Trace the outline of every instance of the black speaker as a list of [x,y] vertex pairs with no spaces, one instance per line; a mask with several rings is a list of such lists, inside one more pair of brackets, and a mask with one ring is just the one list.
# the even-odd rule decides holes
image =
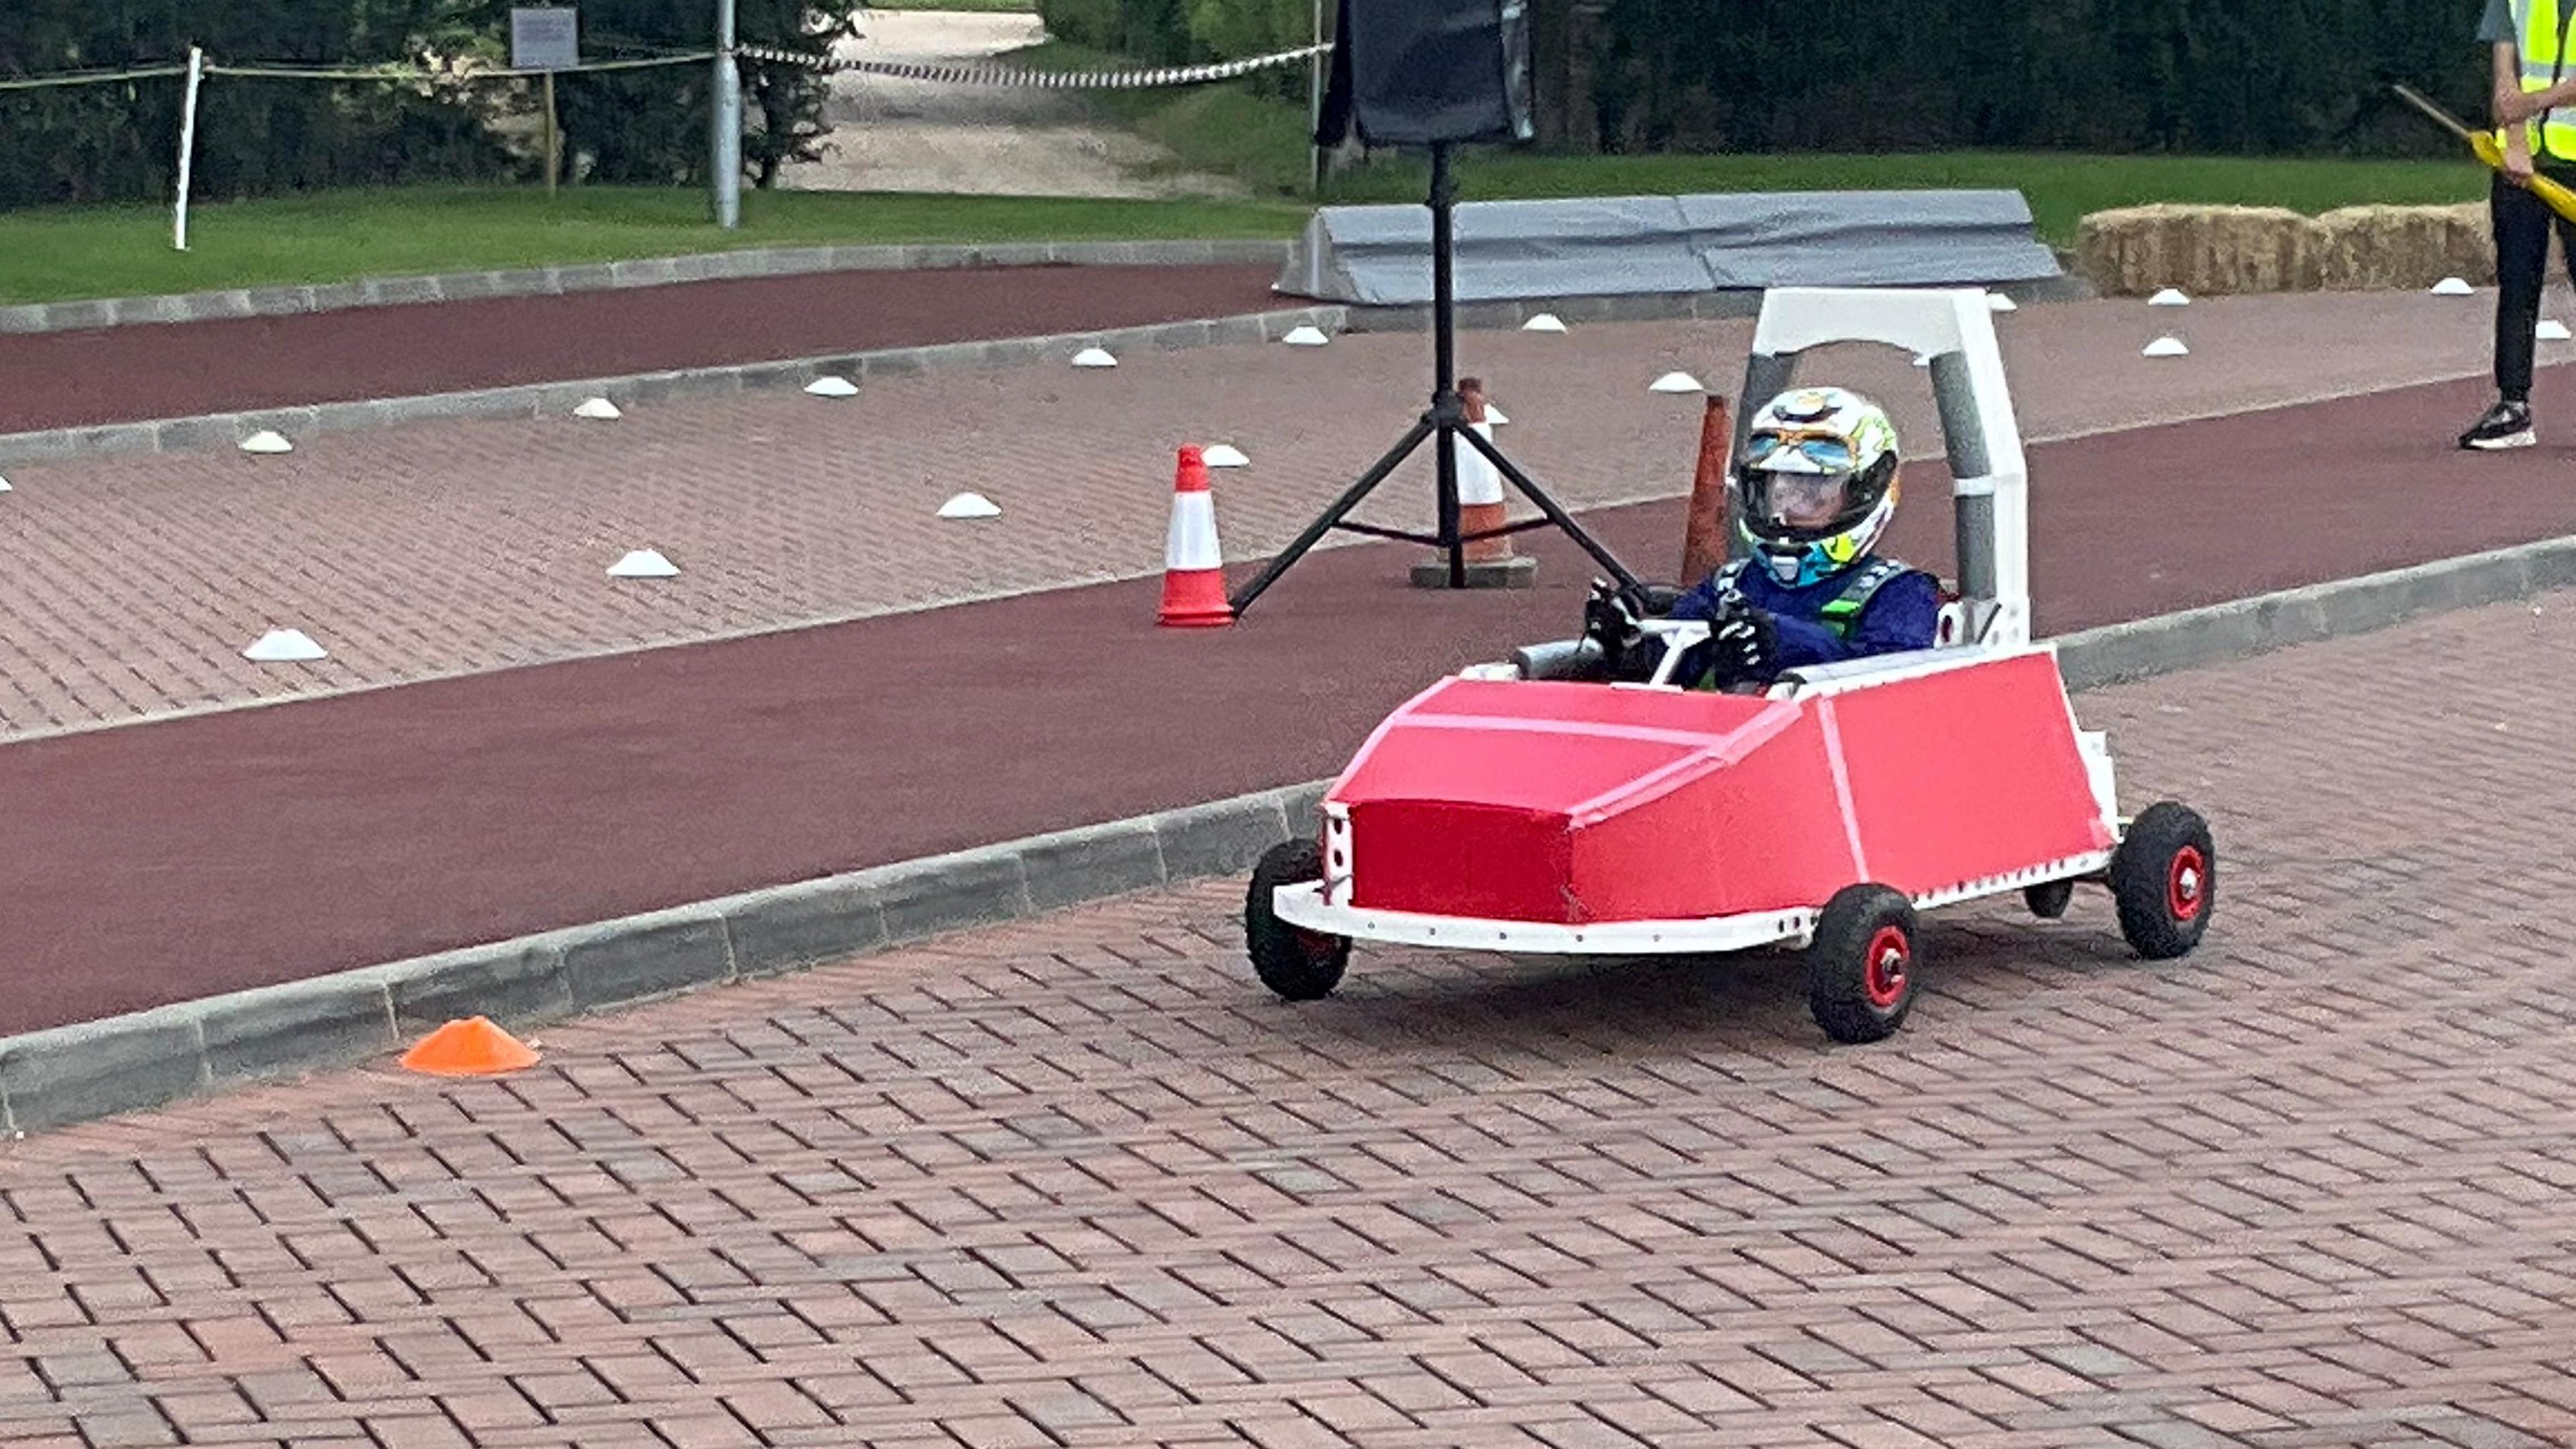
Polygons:
[[1527,0],[1340,0],[1328,91],[1320,115],[1316,143],[1329,149],[1355,130],[1362,143],[1376,147],[1526,141],[1534,135]]

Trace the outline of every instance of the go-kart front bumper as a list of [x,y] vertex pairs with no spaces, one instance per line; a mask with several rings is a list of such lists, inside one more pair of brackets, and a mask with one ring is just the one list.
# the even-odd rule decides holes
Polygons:
[[[1425,947],[1551,955],[1719,954],[1784,943],[1802,949],[1811,939],[1822,906],[1697,919],[1639,920],[1578,925],[1433,914],[1340,905],[1328,901],[1326,881],[1279,886],[1273,893],[1273,912],[1280,920],[1305,931],[1351,939]],[[1909,896],[1917,909],[1929,909],[2061,880],[2099,878],[2114,854],[2103,849]]]
[[1702,919],[1622,921],[1582,925],[1453,916],[1328,904],[1322,881],[1278,887],[1272,909],[1280,920],[1307,931],[1346,938],[1425,947],[1569,955],[1710,954],[1751,949],[1780,942],[1803,946],[1811,935],[1816,917],[1812,910],[1791,910]]

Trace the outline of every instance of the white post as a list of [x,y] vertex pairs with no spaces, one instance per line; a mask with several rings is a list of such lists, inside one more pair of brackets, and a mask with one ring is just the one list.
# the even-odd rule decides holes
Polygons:
[[735,0],[717,0],[717,48],[712,105],[711,136],[715,215],[719,227],[730,229],[738,225],[740,182],[742,100],[739,74],[735,58]]
[[557,193],[560,145],[559,119],[554,69],[548,69],[543,76],[545,115],[544,138],[544,162],[548,195],[552,199]]
[[174,247],[182,251],[187,250],[187,214],[191,185],[194,136],[198,95],[202,73],[202,50],[192,44],[189,52],[179,152],[174,224]]
[[[1326,164],[1325,150],[1315,141],[1315,133],[1319,126],[1325,88],[1324,68],[1328,57],[1321,53],[1310,56],[1310,110],[1308,132],[1308,143],[1310,151],[1310,194],[1319,195],[1323,182]],[[1324,0],[1312,0],[1312,43],[1319,46],[1323,43]]]

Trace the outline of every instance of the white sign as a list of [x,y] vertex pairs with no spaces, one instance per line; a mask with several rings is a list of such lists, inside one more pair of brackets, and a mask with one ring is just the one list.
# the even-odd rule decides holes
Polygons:
[[556,70],[578,68],[577,7],[538,7],[515,7],[511,10],[512,68],[522,70]]

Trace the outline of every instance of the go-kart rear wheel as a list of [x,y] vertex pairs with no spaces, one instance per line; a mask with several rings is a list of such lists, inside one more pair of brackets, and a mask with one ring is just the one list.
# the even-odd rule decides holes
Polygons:
[[2199,943],[2214,905],[2216,878],[2214,846],[2206,822],[2196,812],[2176,802],[2162,800],[2134,818],[2110,864],[2108,876],[2124,938],[2145,959],[2170,959],[2187,953]]
[[2053,920],[2063,917],[2070,905],[2075,885],[2073,878],[2064,878],[2028,886],[2023,890],[2027,907],[2036,917]]
[[1811,1010],[1816,1021],[1834,1041],[1854,1044],[1878,1041],[1897,1031],[1911,1008],[1920,961],[1915,908],[1904,895],[1883,885],[1857,884],[1839,891],[1822,910],[1806,955]]
[[1248,953],[1259,979],[1283,999],[1294,1001],[1316,1000],[1331,993],[1343,975],[1351,949],[1351,939],[1306,931],[1278,918],[1273,912],[1273,892],[1280,886],[1321,880],[1323,873],[1322,851],[1314,840],[1291,840],[1272,847],[1256,864],[1247,893],[1245,924]]

